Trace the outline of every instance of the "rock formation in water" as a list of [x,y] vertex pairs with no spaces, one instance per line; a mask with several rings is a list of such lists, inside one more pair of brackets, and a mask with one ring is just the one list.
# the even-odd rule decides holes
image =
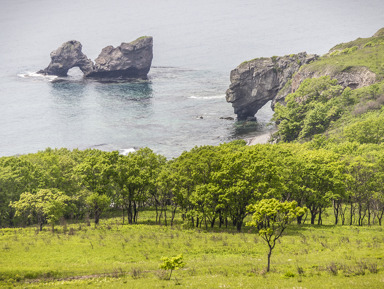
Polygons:
[[63,76],[67,76],[68,70],[74,67],[79,67],[86,77],[109,79],[146,78],[151,66],[153,55],[153,38],[144,36],[130,43],[122,43],[119,47],[108,46],[103,49],[95,61],[95,64],[82,53],[82,45],[77,41],[68,41],[56,50],[51,53],[51,62],[46,69],[40,71],[37,73],[52,75]]
[[50,54],[51,60],[50,64],[43,70],[41,70],[37,73],[49,75],[67,76],[67,72],[74,67],[79,67],[82,72],[86,75],[94,70],[94,66],[92,60],[88,59],[86,55],[82,53],[82,46],[80,42],[72,40],[64,43],[57,49]]
[[279,92],[299,69],[304,64],[306,64],[316,59],[318,55],[309,55],[305,52],[281,57],[260,58],[245,62],[241,64],[235,69],[231,71],[230,79],[231,84],[226,93],[226,101],[232,103],[235,114],[237,114],[238,120],[254,120],[254,116],[258,110],[262,107],[269,101],[273,100]]
[[153,54],[152,49],[153,45],[153,41],[152,37],[142,37],[130,43],[123,43],[119,46],[115,48],[112,46],[105,47],[95,61],[95,65],[94,70],[86,75],[87,77],[104,78],[145,78],[150,70]]

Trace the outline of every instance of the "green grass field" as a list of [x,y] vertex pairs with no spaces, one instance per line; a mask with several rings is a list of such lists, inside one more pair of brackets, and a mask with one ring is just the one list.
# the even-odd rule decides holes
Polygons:
[[[300,226],[292,225],[273,252],[271,270],[270,274],[265,272],[267,257],[267,247],[263,240],[252,230],[246,227],[243,233],[217,228],[208,231],[201,229],[187,229],[180,225],[169,227],[148,224],[130,225],[121,225],[121,218],[103,219],[99,227],[76,224],[58,226],[53,234],[48,226],[41,232],[36,231],[35,227],[12,229],[0,229],[0,287],[5,288],[161,288],[341,288],[384,288],[384,232],[382,227],[376,226],[367,227],[345,226]],[[161,256],[173,256],[183,254],[186,267],[174,272],[171,280],[165,280],[168,273],[159,269]]]

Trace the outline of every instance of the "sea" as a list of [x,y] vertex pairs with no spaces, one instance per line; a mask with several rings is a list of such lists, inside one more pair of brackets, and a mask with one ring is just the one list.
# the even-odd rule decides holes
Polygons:
[[[321,55],[337,44],[361,37],[369,37],[384,26],[384,1],[378,0],[151,0],[70,0],[63,1],[42,0],[0,0],[0,156],[34,153],[48,147],[76,149],[95,148],[108,151],[115,150],[126,153],[146,146],[170,159],[179,156],[182,152],[201,145],[216,145],[233,140],[264,136],[274,129],[271,119],[273,112],[268,104],[257,113],[257,123],[237,122],[231,104],[225,101],[225,93],[230,84],[230,71],[242,62],[253,58],[296,53],[304,51]],[[50,63],[50,53],[66,41],[77,40],[82,43],[84,53],[93,61],[104,47],[132,41],[143,35],[154,36],[154,57],[147,81],[139,81],[119,83],[105,83],[84,79],[79,68],[70,69],[68,77],[62,78],[39,76],[36,71],[44,68]]]

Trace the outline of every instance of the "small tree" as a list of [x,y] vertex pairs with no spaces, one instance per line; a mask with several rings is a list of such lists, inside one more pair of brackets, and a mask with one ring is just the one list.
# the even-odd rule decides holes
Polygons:
[[260,236],[267,242],[269,248],[268,259],[267,272],[270,272],[270,260],[272,252],[276,244],[276,241],[282,236],[284,231],[289,223],[306,212],[307,208],[302,208],[298,206],[296,201],[288,202],[281,202],[273,198],[271,199],[264,199],[255,204],[247,206],[248,211],[253,212],[252,221],[247,223],[246,225],[256,227]]
[[183,256],[182,254],[178,255],[179,256],[168,258],[170,257],[163,257],[160,259],[164,262],[161,264],[160,263],[160,268],[166,270],[170,270],[170,275],[168,279],[169,280],[171,279],[172,271],[175,270],[182,268],[186,265],[185,264],[183,260]]
[[54,225],[60,218],[64,213],[68,203],[71,199],[70,197],[59,191],[54,189],[41,189],[35,194],[27,192],[20,195],[20,200],[9,204],[16,210],[16,216],[26,214],[29,219],[33,218],[35,216],[37,220],[41,232],[43,225],[46,221],[52,225],[52,231],[54,231]]

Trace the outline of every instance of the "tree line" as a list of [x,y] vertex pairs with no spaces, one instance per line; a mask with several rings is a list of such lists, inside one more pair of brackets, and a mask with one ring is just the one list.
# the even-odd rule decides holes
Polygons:
[[233,226],[240,232],[249,213],[247,207],[264,199],[276,199],[282,201],[296,201],[299,206],[308,208],[308,213],[297,217],[297,223],[321,224],[326,210],[333,212],[335,224],[350,225],[364,225],[381,224],[384,212],[384,146],[352,142],[324,145],[320,137],[301,145],[287,143],[246,146],[244,141],[236,141],[216,146],[201,146],[182,153],[179,157],[169,160],[146,147],[124,156],[115,151],[108,152],[92,149],[85,150],[49,149],[33,154],[0,158],[0,227],[24,226],[38,223],[40,230],[46,222],[53,226],[61,218],[80,220],[92,217],[96,225],[106,209],[120,212],[123,223],[135,224],[139,221],[141,211],[152,208],[157,214],[153,221],[158,224],[173,225],[176,213],[180,213],[184,221],[196,227]]

